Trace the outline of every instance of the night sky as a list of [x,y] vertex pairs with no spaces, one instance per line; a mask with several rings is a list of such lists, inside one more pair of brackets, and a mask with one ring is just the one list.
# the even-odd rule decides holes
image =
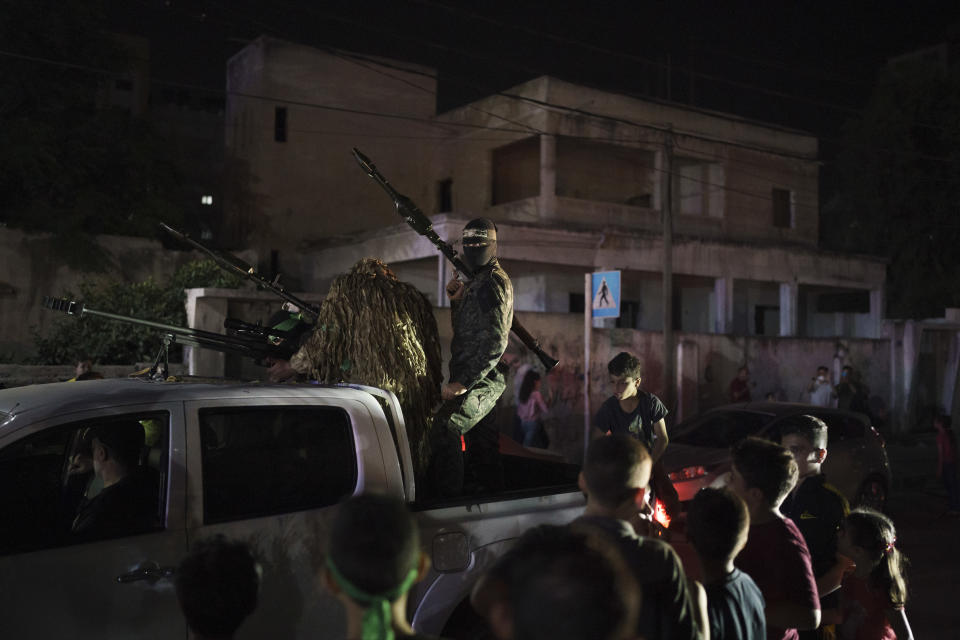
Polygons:
[[869,95],[877,73],[888,57],[957,37],[960,27],[954,2],[789,2],[456,2],[452,0],[334,1],[284,0],[108,0],[111,28],[151,39],[152,73],[158,79],[223,90],[225,59],[261,33],[320,47],[332,47],[430,65],[440,70],[438,108],[442,111],[545,73],[600,88],[682,102],[833,136]]

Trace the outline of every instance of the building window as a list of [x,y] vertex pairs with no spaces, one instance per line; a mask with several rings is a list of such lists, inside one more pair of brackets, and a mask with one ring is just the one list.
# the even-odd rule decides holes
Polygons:
[[203,195],[201,198],[201,204],[207,206],[211,206],[213,203],[213,196],[211,195]]
[[492,159],[492,204],[495,205],[538,196],[540,191],[540,142],[538,137],[532,137],[515,142],[493,150]]
[[561,197],[647,208],[652,208],[656,177],[654,152],[649,150],[586,140],[559,135],[556,139],[556,195]]
[[287,107],[275,107],[275,141],[280,142],[287,142]]
[[570,313],[584,313],[585,309],[585,299],[583,293],[569,293],[569,306],[568,308]]
[[773,188],[771,196],[772,200],[773,223],[775,228],[794,228],[794,211],[793,192],[789,190],[777,188]]
[[453,211],[452,198],[452,178],[448,178],[438,182],[438,190],[437,213],[445,213]]
[[725,186],[725,176],[723,164],[712,163],[690,158],[675,158],[673,183],[674,210],[682,215],[697,216],[722,217],[723,213]]

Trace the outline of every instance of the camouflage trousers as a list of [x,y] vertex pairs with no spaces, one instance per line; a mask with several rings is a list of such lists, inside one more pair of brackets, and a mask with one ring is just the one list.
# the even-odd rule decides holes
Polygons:
[[463,494],[466,475],[467,487],[472,492],[488,490],[498,491],[503,489],[503,471],[499,451],[499,431],[495,423],[494,407],[505,388],[505,379],[501,372],[495,369],[466,393],[444,403],[435,417],[435,426],[428,475],[431,497],[451,497]]

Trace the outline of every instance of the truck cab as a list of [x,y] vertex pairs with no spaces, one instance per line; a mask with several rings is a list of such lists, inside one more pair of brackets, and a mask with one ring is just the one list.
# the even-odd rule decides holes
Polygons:
[[[537,524],[570,522],[585,504],[575,485],[576,467],[530,451],[507,463],[521,469],[547,468],[545,487],[525,480],[501,494],[435,503],[419,502],[403,417],[395,396],[390,392],[363,386],[212,384],[119,379],[49,384],[0,390],[0,589],[6,614],[0,617],[0,637],[146,638],[187,638],[186,624],[177,606],[172,581],[176,566],[193,541],[220,534],[249,543],[263,570],[259,606],[239,631],[237,638],[286,637],[292,638],[343,637],[346,622],[337,602],[325,593],[319,580],[328,530],[338,502],[353,494],[381,492],[406,500],[420,521],[423,544],[434,562],[429,576],[410,593],[411,620],[420,633],[441,634],[469,624],[466,600],[476,578],[526,529]],[[81,535],[74,529],[77,506],[103,490],[85,461],[90,435],[100,425],[121,421],[142,425],[144,438],[136,470],[158,508],[151,521],[92,535]]]

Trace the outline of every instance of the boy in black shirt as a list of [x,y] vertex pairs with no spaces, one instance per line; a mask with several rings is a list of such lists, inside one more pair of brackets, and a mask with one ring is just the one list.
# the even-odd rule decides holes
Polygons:
[[621,352],[608,363],[608,370],[614,394],[603,403],[595,416],[594,425],[594,437],[611,434],[621,434],[628,435],[640,441],[650,453],[655,465],[669,443],[664,419],[668,412],[665,406],[655,395],[642,391],[639,387],[641,380],[641,365],[639,359],[626,352]]
[[688,536],[698,555],[705,589],[707,593],[707,615],[709,622],[711,640],[730,638],[746,640],[762,640],[766,638],[765,603],[759,588],[750,576],[734,567],[733,560],[746,544],[749,528],[749,515],[745,503],[731,491],[723,489],[704,488],[693,498],[687,513],[687,528]]
[[669,441],[664,419],[668,412],[662,402],[654,395],[640,389],[641,377],[641,364],[638,358],[627,352],[621,352],[608,363],[608,370],[614,394],[601,405],[594,418],[593,439],[604,435],[622,434],[634,438],[644,445],[652,458],[653,466],[650,483],[650,503],[654,505],[654,498],[660,498],[668,515],[674,518],[679,512],[679,498],[660,461]]
[[[836,594],[832,594],[840,585],[847,562],[837,557],[837,539],[839,527],[850,510],[846,500],[838,490],[827,482],[821,468],[827,454],[828,426],[821,420],[809,414],[788,418],[781,427],[781,444],[791,452],[798,465],[799,479],[795,488],[782,503],[781,510],[785,515],[792,519],[802,534],[811,554],[812,566],[821,600],[821,610],[837,607]],[[818,638],[818,631],[801,632],[801,638]]]

